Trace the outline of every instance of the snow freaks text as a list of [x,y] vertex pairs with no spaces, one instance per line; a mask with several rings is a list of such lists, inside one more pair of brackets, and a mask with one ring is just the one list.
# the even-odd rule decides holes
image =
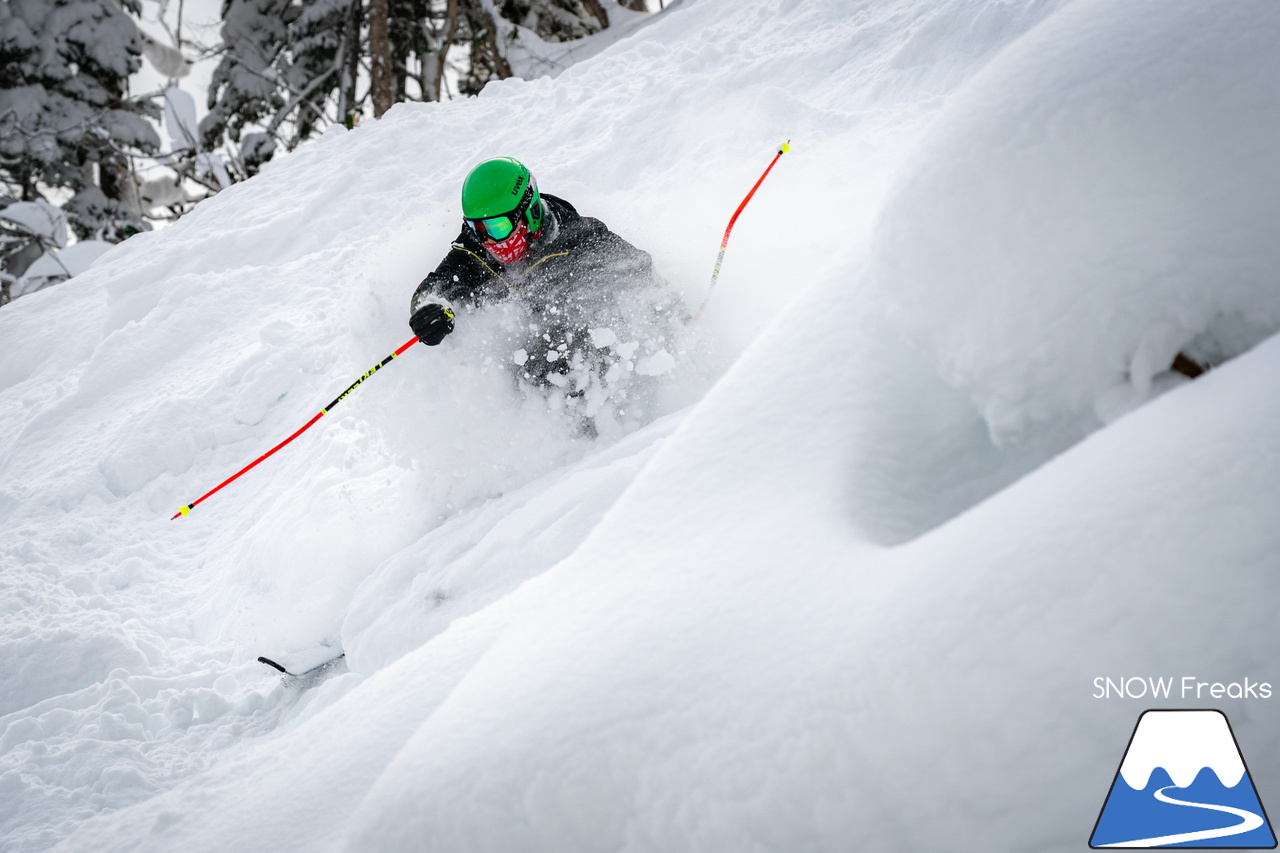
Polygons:
[[1270,682],[1255,681],[1248,677],[1233,682],[1205,681],[1193,676],[1171,677],[1144,677],[1134,676],[1120,678],[1100,677],[1094,678],[1092,698],[1099,699],[1222,699],[1268,699],[1272,697],[1272,686]]

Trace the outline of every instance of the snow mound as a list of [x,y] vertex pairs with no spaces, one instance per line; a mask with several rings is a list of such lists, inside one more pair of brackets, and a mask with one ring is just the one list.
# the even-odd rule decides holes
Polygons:
[[1195,2],[1080,0],[1059,11],[991,63],[950,100],[901,179],[879,223],[871,275],[895,322],[933,358],[944,375],[976,400],[997,440],[1011,440],[1040,425],[1068,418],[1094,427],[1169,385],[1162,376],[1180,350],[1206,363],[1220,363],[1280,329],[1280,243],[1273,232],[1280,217],[1280,163],[1274,154],[1280,128],[1280,5],[1261,0],[1219,6]]

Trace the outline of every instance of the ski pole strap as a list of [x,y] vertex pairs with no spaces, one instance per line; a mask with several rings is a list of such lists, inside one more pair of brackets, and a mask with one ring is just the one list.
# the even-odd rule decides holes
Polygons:
[[743,210],[779,159],[783,154],[790,151],[789,140],[780,145],[774,157],[747,194],[730,219],[723,236],[707,295],[694,315],[694,319],[699,319],[717,282],[731,232],[737,219]]
[[188,505],[181,507],[171,520],[186,516],[199,504],[231,483],[288,444],[308,429],[335,407],[364,381],[408,349],[418,341],[416,335],[364,374],[328,405],[294,433],[206,493]]

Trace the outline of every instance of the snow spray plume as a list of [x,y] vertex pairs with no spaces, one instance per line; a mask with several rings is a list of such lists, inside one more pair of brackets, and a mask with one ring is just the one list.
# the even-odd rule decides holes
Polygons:
[[731,232],[738,217],[765,179],[782,154],[790,151],[789,140],[780,145],[773,159],[753,186],[733,214],[724,233],[707,295],[694,315],[694,319],[698,319],[705,308],[717,281]]
[[182,507],[170,518],[173,520],[186,515],[197,505],[223,488],[288,444],[309,428],[357,388],[360,384],[409,348],[419,340],[415,336],[360,377],[341,394],[294,433],[233,475],[188,505]]

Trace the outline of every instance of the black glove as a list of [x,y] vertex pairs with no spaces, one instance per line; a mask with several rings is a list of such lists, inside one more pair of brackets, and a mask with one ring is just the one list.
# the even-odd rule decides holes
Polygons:
[[455,315],[452,309],[439,303],[427,303],[411,316],[409,323],[414,333],[421,342],[429,346],[436,346],[454,329],[454,319]]

